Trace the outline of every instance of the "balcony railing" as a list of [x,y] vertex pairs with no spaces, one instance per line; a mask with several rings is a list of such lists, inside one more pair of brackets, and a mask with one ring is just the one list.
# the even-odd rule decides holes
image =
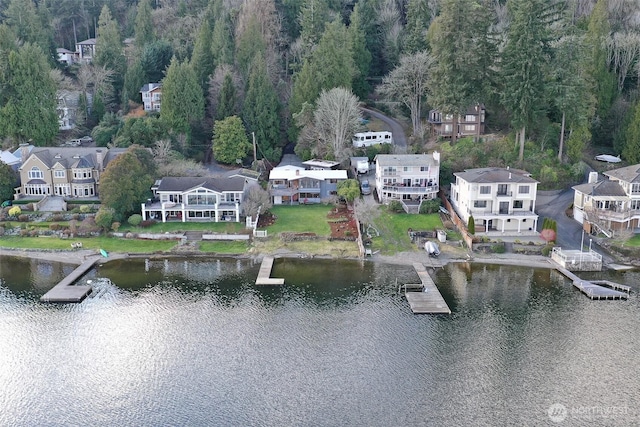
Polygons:
[[513,193],[514,192],[508,191],[497,191],[496,194],[497,197],[512,197]]
[[424,186],[406,186],[399,184],[395,185],[383,185],[383,191],[392,192],[403,194],[423,194],[436,193],[440,190],[438,185]]

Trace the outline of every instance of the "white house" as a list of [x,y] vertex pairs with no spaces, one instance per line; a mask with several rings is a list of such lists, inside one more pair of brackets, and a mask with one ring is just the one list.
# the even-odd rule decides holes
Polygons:
[[161,108],[161,97],[162,93],[161,88],[161,83],[150,83],[143,86],[140,91],[142,99],[144,106],[144,110],[148,112],[153,111],[159,112]]
[[92,61],[95,56],[96,38],[89,38],[89,39],[76,43],[76,48],[77,58],[79,62],[88,63],[92,62]]
[[430,154],[379,154],[374,158],[375,168],[375,185],[380,202],[386,204],[393,200],[401,201],[407,212],[418,213],[422,201],[436,198],[439,190],[440,153],[434,152]]
[[337,195],[337,187],[338,183],[347,179],[347,170],[319,169],[313,169],[309,170],[302,167],[291,165],[285,165],[276,167],[270,171],[269,180],[269,191],[274,205],[287,204],[312,203],[319,203],[333,195]]
[[60,63],[64,63],[68,66],[78,62],[79,56],[77,52],[74,52],[64,48],[57,48],[56,51],[57,55],[57,59]]
[[164,222],[171,221],[192,222],[201,221],[219,222],[223,221],[240,222],[242,211],[242,199],[245,188],[252,180],[236,175],[235,176],[207,177],[166,177],[156,182],[152,189],[155,198],[142,205],[142,214],[143,220],[154,219]]
[[574,207],[573,211],[574,219],[585,226],[586,231],[601,231],[610,237],[616,230],[635,229],[640,228],[640,164],[633,165],[609,171],[602,173],[609,179],[599,179],[597,172],[590,172],[588,183],[574,186]]
[[451,185],[451,203],[457,213],[464,222],[468,223],[470,216],[474,217],[476,233],[483,233],[496,232],[514,234],[532,234],[536,232],[538,216],[535,212],[537,186],[538,182],[526,171],[508,168],[477,168],[454,173],[456,180]]

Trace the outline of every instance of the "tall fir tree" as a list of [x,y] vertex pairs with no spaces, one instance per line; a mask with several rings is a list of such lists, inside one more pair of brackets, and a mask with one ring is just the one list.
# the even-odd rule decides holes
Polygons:
[[206,18],[201,23],[195,43],[193,52],[191,58],[191,66],[195,73],[204,92],[207,90],[209,77],[214,72],[214,55],[213,55],[211,42],[212,38],[212,25]]
[[154,27],[152,17],[152,11],[151,0],[140,0],[137,7],[135,22],[135,45],[139,53],[143,49],[145,45],[155,40]]
[[234,41],[232,27],[230,20],[229,14],[225,12],[216,19],[213,31],[211,43],[211,50],[213,57],[213,62],[215,66],[226,64],[232,65],[234,61]]
[[354,63],[358,71],[354,76],[352,84],[352,88],[355,95],[361,99],[365,99],[369,93],[370,87],[367,80],[369,74],[371,63],[371,54],[366,47],[366,43],[365,34],[361,27],[361,19],[359,9],[357,5],[352,14],[348,31],[352,48]]
[[265,60],[263,56],[257,55],[252,62],[248,86],[243,108],[243,119],[249,132],[253,132],[260,148],[259,153],[269,161],[274,162],[278,161],[282,153],[280,142],[280,122],[279,117],[280,105],[274,88],[269,78]]
[[426,50],[428,46],[426,34],[431,22],[431,12],[428,0],[409,0],[407,7],[406,24],[404,30],[404,37],[403,41],[404,49],[404,53],[412,54],[421,51]]
[[236,89],[231,74],[227,73],[224,78],[222,87],[219,95],[218,104],[215,116],[216,116],[216,120],[221,120],[227,117],[237,114],[236,97]]
[[192,68],[186,61],[180,62],[174,57],[162,82],[162,106],[160,115],[170,129],[179,134],[191,135],[192,126],[197,122],[203,119],[204,115],[204,97],[196,75]]
[[112,71],[114,75],[112,79],[115,99],[120,99],[120,93],[122,89],[126,70],[126,58],[124,54],[124,47],[120,35],[120,31],[117,22],[114,20],[108,7],[104,5],[101,11],[98,23],[98,34],[96,40],[96,52],[94,60],[96,65],[103,66]]

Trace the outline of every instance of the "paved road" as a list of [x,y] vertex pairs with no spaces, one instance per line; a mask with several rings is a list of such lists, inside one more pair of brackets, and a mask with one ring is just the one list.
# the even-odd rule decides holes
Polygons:
[[384,122],[388,126],[393,135],[393,140],[396,147],[396,152],[400,154],[407,153],[407,142],[403,127],[398,121],[383,114],[377,111],[366,108],[360,108],[363,112],[371,116]]
[[[572,250],[580,250],[582,235],[582,226],[576,221],[566,215],[566,211],[573,202],[574,191],[571,189],[567,189],[555,196],[542,196],[538,198],[536,209],[539,216],[539,229],[545,217],[553,219],[557,222],[557,244],[561,247]],[[588,236],[585,236],[586,241],[588,242]]]

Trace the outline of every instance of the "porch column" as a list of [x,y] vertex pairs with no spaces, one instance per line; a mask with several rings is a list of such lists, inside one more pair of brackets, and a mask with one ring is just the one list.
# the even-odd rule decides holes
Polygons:
[[504,234],[505,229],[506,219],[502,219],[501,221],[502,225],[502,228],[501,230]]
[[162,201],[161,208],[162,222],[165,223],[166,221],[166,214],[165,203],[163,202]]
[[522,220],[519,219],[518,222],[518,233],[522,232],[521,231],[521,228]]
[[185,204],[183,203],[181,204],[182,222],[186,222],[186,213]]
[[146,221],[147,217],[146,216],[146,204],[144,203],[142,203],[142,220],[145,221]]
[[219,216],[218,203],[215,203],[214,207],[215,211],[214,210],[215,218],[215,222],[219,222]]
[[235,205],[236,207],[235,215],[236,217],[236,222],[240,222],[240,207],[238,202],[237,201]]

